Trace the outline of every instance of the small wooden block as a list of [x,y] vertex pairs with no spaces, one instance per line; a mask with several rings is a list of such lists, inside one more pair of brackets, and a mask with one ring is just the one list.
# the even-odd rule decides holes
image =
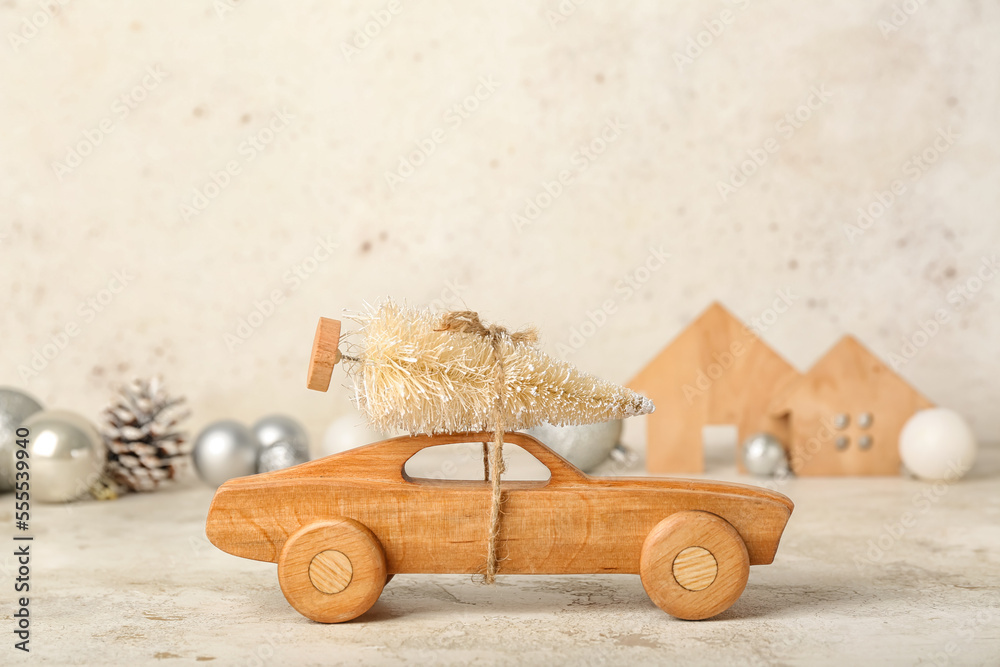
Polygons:
[[783,444],[787,442],[787,423],[770,415],[768,406],[774,393],[800,375],[795,369],[721,304],[713,303],[688,327],[664,348],[627,386],[651,398],[656,403],[656,411],[647,418],[647,469],[653,473],[704,473],[703,428],[709,425],[736,425],[740,444],[752,433],[764,431],[774,434]]
[[900,471],[899,436],[906,421],[916,412],[934,405],[853,336],[843,337],[799,379],[785,387],[772,401],[772,413],[790,424],[790,465],[796,476],[865,475],[898,475]]
[[341,321],[322,317],[318,321],[308,368],[307,385],[309,389],[326,392],[329,387],[334,367],[341,357],[339,349],[339,342],[341,331]]

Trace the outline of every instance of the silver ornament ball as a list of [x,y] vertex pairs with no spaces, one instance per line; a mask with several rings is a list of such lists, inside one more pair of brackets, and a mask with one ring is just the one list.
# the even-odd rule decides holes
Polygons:
[[742,452],[744,465],[751,474],[763,477],[768,477],[788,472],[788,463],[785,451],[780,442],[770,433],[762,432],[750,436],[743,444]]
[[210,486],[217,487],[229,479],[254,474],[256,470],[258,452],[260,447],[250,429],[235,420],[221,420],[208,425],[199,433],[193,446],[192,460],[200,478]]
[[612,420],[607,422],[581,425],[557,426],[545,423],[527,430],[528,434],[538,439],[582,470],[588,472],[607,459],[618,443],[622,428],[622,420]]
[[303,454],[299,449],[290,443],[280,441],[263,448],[259,453],[257,465],[257,473],[264,473],[271,472],[291,467],[309,461],[308,456]]
[[99,479],[106,460],[106,452],[103,438],[90,422],[78,414],[61,410],[39,411],[30,416],[21,425],[29,430],[30,484],[32,499],[44,502],[56,503],[74,500],[86,494]]
[[43,409],[41,404],[30,395],[17,389],[8,387],[0,387],[0,492],[11,490],[14,486],[13,451],[16,438],[16,430],[26,418]]
[[300,456],[309,457],[309,447],[308,436],[303,426],[296,420],[285,415],[275,414],[263,417],[253,424],[251,430],[262,450],[278,442],[283,442],[296,449]]

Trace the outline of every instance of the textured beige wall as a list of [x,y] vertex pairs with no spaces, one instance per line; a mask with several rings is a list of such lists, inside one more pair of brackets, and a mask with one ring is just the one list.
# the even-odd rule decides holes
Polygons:
[[[996,436],[1000,279],[975,276],[998,253],[1000,193],[1000,11],[993,2],[733,2],[557,3],[489,8],[445,2],[284,3],[242,2],[8,2],[0,4],[0,268],[7,294],[0,332],[0,382],[27,387],[47,403],[95,415],[111,385],[139,373],[161,372],[193,401],[197,425],[224,415],[250,420],[270,410],[297,414],[317,436],[330,419],[351,409],[344,389],[325,396],[303,389],[314,321],[389,295],[416,304],[464,305],[512,325],[537,323],[547,347],[602,375],[624,382],[714,298],[745,318],[764,317],[779,294],[791,295],[791,307],[764,327],[763,337],[803,369],[844,333],[853,332],[883,357],[902,353],[904,336],[925,343],[900,371],[933,400],[960,409],[984,438]],[[244,318],[274,296],[273,312],[239,345],[226,344]],[[22,380],[36,352],[68,330],[65,347]],[[859,227],[857,211],[889,200],[884,214]],[[927,341],[917,331],[937,314],[947,316]],[[588,311],[603,325],[588,327]]]

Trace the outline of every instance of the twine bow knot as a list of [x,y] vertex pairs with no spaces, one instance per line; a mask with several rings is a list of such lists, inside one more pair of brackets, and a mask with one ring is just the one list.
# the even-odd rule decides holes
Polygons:
[[484,325],[477,312],[472,311],[449,311],[442,316],[440,327],[435,331],[451,331],[459,333],[467,333],[480,335],[490,340],[496,350],[500,339],[505,335],[514,343],[536,344],[538,340],[537,330],[533,326],[514,332],[501,325],[496,324]]

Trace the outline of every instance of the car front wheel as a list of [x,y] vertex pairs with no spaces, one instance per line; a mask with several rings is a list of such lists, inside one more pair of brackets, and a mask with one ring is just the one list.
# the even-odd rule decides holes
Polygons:
[[727,609],[740,597],[747,583],[749,572],[749,560],[747,550],[742,538],[732,525],[717,515],[702,511],[681,511],[669,516],[656,525],[644,541],[640,557],[640,575],[643,586],[652,601],[663,610],[675,617],[687,620],[699,620],[712,617]]
[[364,613],[375,603],[387,581],[386,559],[384,551],[376,536],[362,524],[347,517],[304,525],[286,541],[278,560],[278,575],[281,589],[290,605],[303,615],[312,620],[325,623],[336,623],[350,620]]

